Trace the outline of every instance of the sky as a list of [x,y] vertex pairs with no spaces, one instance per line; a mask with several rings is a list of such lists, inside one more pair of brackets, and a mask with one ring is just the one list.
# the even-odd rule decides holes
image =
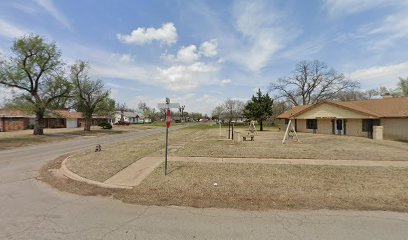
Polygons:
[[[230,98],[246,101],[259,89],[267,91],[269,84],[281,77],[290,75],[297,62],[305,60],[320,60],[338,72],[344,73],[347,78],[361,82],[361,90],[383,86],[395,88],[399,77],[408,77],[408,0],[254,0],[249,1],[187,0],[121,0],[115,1],[99,0],[0,0],[0,58],[10,56],[10,48],[16,38],[29,34],[38,34],[55,43],[62,52],[64,62],[69,66],[79,60],[87,61],[91,67],[90,74],[93,79],[102,79],[116,101],[125,103],[129,107],[136,108],[140,100],[155,108],[167,98],[186,106],[184,111],[210,113],[215,106]],[[11,90],[1,88],[2,101],[13,94]]]

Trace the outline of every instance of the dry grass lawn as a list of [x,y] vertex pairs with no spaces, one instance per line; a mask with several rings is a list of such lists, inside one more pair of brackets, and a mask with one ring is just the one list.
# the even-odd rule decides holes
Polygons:
[[[255,141],[248,141],[237,143],[226,140],[225,137],[219,137],[219,133],[218,129],[212,128],[206,132],[206,136],[200,141],[191,142],[174,154],[181,156],[195,156],[200,157],[204,156],[217,157],[236,157],[259,158],[307,159],[348,160],[408,160],[408,143],[387,140],[381,141],[375,141],[371,139],[361,137],[343,136],[338,136],[318,134],[298,133],[301,143],[291,141],[283,145],[281,143],[284,133],[276,130],[271,130],[264,132],[258,132],[259,136],[255,136]],[[245,132],[243,128],[240,132]]]
[[408,168],[360,167],[321,166],[301,165],[279,165],[195,163],[173,162],[169,167],[170,173],[167,177],[163,176],[163,169],[160,167],[137,187],[133,191],[132,195],[118,195],[119,199],[123,199],[128,202],[138,203],[140,196],[144,197],[144,201],[150,201],[160,205],[177,205],[199,207],[213,207],[251,209],[284,209],[288,208],[305,209],[319,209],[323,208],[336,209],[358,209],[408,211]]
[[320,166],[302,165],[275,165],[241,164],[196,163],[172,162],[169,166],[170,174],[164,177],[162,166],[157,169],[137,187],[131,190],[107,189],[94,186],[64,178],[54,176],[49,169],[58,169],[63,157],[44,166],[41,172],[40,179],[61,190],[84,195],[96,195],[109,196],[122,201],[136,204],[166,206],[174,205],[181,206],[199,207],[234,208],[250,210],[285,209],[343,209],[366,210],[384,210],[408,212],[408,168],[360,167]]
[[[164,134],[159,134],[147,138],[134,140],[111,145],[105,145],[102,152],[94,152],[92,149],[87,151],[80,152],[72,156],[70,160],[67,163],[67,167],[72,171],[86,178],[103,182],[118,172],[141,158],[154,153],[158,154],[162,154],[163,151],[159,151],[165,148],[165,138]],[[171,145],[184,144],[189,140],[201,135],[204,131],[198,128],[192,127],[186,129],[182,129],[175,131],[170,131],[169,137],[169,141]]]
[[[169,162],[169,176],[163,176],[163,166],[159,167],[138,186],[131,190],[121,190],[105,189],[54,176],[48,169],[58,169],[62,159],[58,159],[43,168],[41,172],[41,179],[62,190],[87,195],[100,195],[109,196],[129,203],[166,206],[170,205],[200,207],[232,208],[258,210],[275,209],[343,209],[366,210],[384,210],[408,212],[408,168],[382,167],[294,165],[215,163]],[[218,128],[199,124],[198,126],[170,132],[170,154],[176,156],[246,157],[338,159],[385,160],[408,160],[408,143],[385,141],[378,142],[364,138],[325,135],[299,134],[302,143],[291,142],[285,145],[281,144],[282,133],[272,129],[259,133],[254,142],[234,143],[218,136]],[[105,147],[102,153],[88,152],[78,153],[68,164],[69,168],[80,175],[95,180],[104,181],[117,172],[144,156],[151,155],[163,155],[164,133],[144,140],[136,140]]]

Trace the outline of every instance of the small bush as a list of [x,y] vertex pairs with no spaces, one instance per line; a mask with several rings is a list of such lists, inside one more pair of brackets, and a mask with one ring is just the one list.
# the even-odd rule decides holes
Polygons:
[[97,125],[99,126],[103,129],[112,129],[112,125],[111,124],[107,122],[104,122]]

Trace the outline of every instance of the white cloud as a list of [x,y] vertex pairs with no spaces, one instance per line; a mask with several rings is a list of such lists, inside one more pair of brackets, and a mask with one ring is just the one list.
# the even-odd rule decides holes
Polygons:
[[317,39],[319,40],[308,41],[310,42],[305,42],[299,45],[299,44],[289,49],[284,51],[281,55],[282,57],[298,61],[310,58],[312,56],[318,53],[323,49],[325,45],[325,41],[321,39]]
[[376,26],[369,29],[367,34],[372,40],[374,35],[377,36],[374,40],[369,41],[371,48],[381,49],[385,47],[390,46],[396,41],[404,39],[408,39],[408,7],[406,9],[400,12],[386,17],[379,26]]
[[232,82],[231,79],[224,79],[220,81],[220,86],[224,86]]
[[325,9],[326,8],[330,15],[347,14],[352,14],[368,10],[374,8],[383,6],[387,5],[398,4],[404,3],[404,0],[322,0],[324,4]]
[[217,55],[217,48],[218,44],[216,39],[214,39],[207,41],[203,42],[199,48],[195,45],[190,45],[186,47],[181,47],[178,51],[176,55],[170,54],[162,54],[161,58],[171,63],[181,63],[188,64],[199,61],[202,56],[211,57],[213,57]]
[[123,54],[121,55],[119,60],[124,63],[130,63],[134,62],[134,56],[133,56],[130,54]]
[[[63,45],[64,52],[74,52],[83,54],[82,58],[88,59],[91,66],[90,73],[95,77],[107,80],[121,79],[133,81],[152,86],[156,86],[178,92],[183,92],[192,91],[203,85],[218,85],[220,81],[217,77],[220,67],[219,63],[205,62],[199,61],[187,64],[185,63],[176,63],[166,67],[162,67],[159,65],[137,63],[133,61],[128,61],[132,56],[125,54],[116,54],[96,49],[89,48],[82,46],[71,46]],[[74,56],[76,58],[82,56]]]
[[43,8],[52,16],[59,22],[69,29],[71,29],[71,25],[69,21],[54,5],[52,1],[53,0],[36,0],[36,3]]
[[181,62],[189,63],[197,61],[200,57],[197,51],[197,47],[195,45],[191,45],[187,47],[183,47],[178,51],[177,55],[177,59]]
[[386,86],[387,87],[395,87],[399,77],[407,76],[408,62],[403,62],[398,64],[381,66],[374,66],[369,68],[361,69],[355,71],[349,74],[352,80],[356,80],[361,82],[363,86],[371,88],[372,87]]
[[406,9],[408,6],[408,1],[404,0],[321,0],[323,3],[323,7],[328,11],[329,15],[334,16],[342,16],[351,14],[355,14],[361,12],[378,8],[382,10],[385,7],[392,7],[397,10]]
[[150,85],[151,77],[157,67],[147,64],[137,64],[133,61],[134,57],[129,54],[120,54],[102,50],[77,44],[60,42],[60,46],[64,54],[64,59],[70,64],[76,63],[76,59],[86,59],[89,63],[91,67],[90,72],[93,76],[104,79],[108,78],[129,80],[141,82]]
[[339,13],[343,13],[347,14],[361,11],[376,7],[385,6],[391,6],[393,10],[391,14],[385,15],[387,17],[375,19],[369,23],[361,26],[355,32],[340,33],[335,37],[335,41],[343,43],[360,41],[364,42],[364,46],[370,50],[381,50],[379,51],[388,50],[388,47],[397,45],[398,44],[405,44],[404,40],[408,39],[408,1],[398,0],[393,0],[385,1],[379,0],[358,2],[357,6],[361,6],[352,10],[348,10],[347,5],[353,6],[354,1],[341,1],[325,0],[334,5],[329,5]]
[[9,38],[15,38],[20,37],[27,34],[27,31],[23,28],[10,23],[2,19],[0,19],[0,35]]
[[164,54],[160,57],[163,59],[170,62],[183,63],[191,63],[199,60],[200,56],[197,48],[195,45],[190,45],[186,47],[181,47],[177,53],[177,55],[176,56],[171,54]]
[[170,45],[176,43],[178,37],[176,28],[173,23],[164,23],[161,27],[156,29],[152,27],[148,28],[142,28],[140,27],[133,31],[128,35],[117,34],[117,38],[124,43],[130,44],[134,43],[140,45],[154,41],[158,41],[165,44]]
[[12,5],[15,8],[21,11],[31,14],[35,14],[37,12],[36,8],[33,8],[35,7],[29,5],[26,3],[22,4],[24,3],[13,2]]
[[257,71],[266,66],[274,54],[285,47],[288,43],[296,38],[300,33],[300,31],[290,26],[288,18],[278,11],[270,8],[265,1],[243,1],[235,3],[234,7],[234,14],[235,28],[244,39],[234,45],[235,49],[231,49],[229,56],[230,59],[243,65],[253,71]]
[[217,39],[211,39],[210,41],[206,41],[203,43],[201,45],[199,51],[200,49],[200,54],[207,57],[213,57],[217,55],[217,51],[218,43]]
[[201,62],[196,62],[190,65],[175,65],[165,69],[160,68],[158,69],[159,73],[154,79],[166,85],[170,90],[184,92],[194,90],[199,86],[202,85],[214,84],[218,82],[214,74],[218,72],[219,68],[215,65],[207,63]]
[[387,0],[357,0],[359,1],[353,0],[323,0],[324,6],[329,13],[329,14],[333,15],[341,13],[345,13],[348,14],[363,11],[383,3],[387,2]]

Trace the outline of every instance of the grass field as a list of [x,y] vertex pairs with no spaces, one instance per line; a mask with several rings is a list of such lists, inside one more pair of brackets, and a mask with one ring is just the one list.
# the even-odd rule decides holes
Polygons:
[[125,199],[125,195],[117,196],[129,202],[140,203],[139,197],[143,196],[143,201],[161,205],[177,205],[199,207],[213,207],[251,209],[319,209],[323,208],[336,209],[359,209],[408,211],[408,168],[360,167],[321,166],[301,165],[272,165],[248,164],[187,163],[175,162],[169,166],[170,172],[168,176],[164,177],[162,167],[158,168],[140,185],[133,190],[134,194]]
[[[404,167],[340,166],[320,165],[289,165],[250,163],[223,163],[169,162],[169,175],[163,176],[163,166],[158,167],[138,186],[130,190],[120,190],[104,189],[53,176],[47,169],[58,168],[61,158],[44,167],[42,171],[42,178],[59,189],[86,195],[106,195],[129,203],[153,205],[176,205],[181,206],[235,208],[256,210],[275,209],[324,209],[386,210],[408,212],[408,168]],[[255,137],[255,141],[237,143],[220,136],[218,126],[199,125],[192,127],[170,132],[170,156],[196,156],[260,158],[282,158],[371,160],[375,161],[388,160],[408,160],[408,144],[394,141],[375,141],[364,138],[324,135],[300,134],[301,143],[291,142],[282,146],[281,139],[283,133],[271,128]],[[164,135],[162,134],[147,139],[131,141],[104,147],[104,151],[97,153],[91,151],[77,153],[68,164],[69,168],[80,175],[98,181],[103,181],[132,163],[145,156],[163,156]]]
[[146,205],[169,206],[186,206],[202,208],[210,207],[221,208],[234,208],[248,210],[286,209],[342,209],[365,210],[380,210],[408,212],[408,168],[362,167],[323,166],[301,165],[277,165],[201,163],[171,162],[169,175],[163,176],[163,165],[158,168],[143,181],[141,185],[130,190],[101,188],[65,178],[57,177],[49,170],[59,168],[61,162],[64,158],[62,157],[42,167],[40,179],[63,191],[84,195],[96,195],[108,196],[129,203]]
[[[161,155],[165,146],[165,138],[164,133],[142,139],[139,139],[111,145],[105,146],[102,152],[94,152],[93,149],[75,154],[71,158],[67,163],[67,167],[74,172],[89,179],[103,182],[113,175],[141,158],[155,153]],[[170,145],[184,144],[188,141],[203,134],[203,130],[198,127],[193,127],[174,131],[170,131],[169,138]]]
[[[235,142],[226,140],[225,133],[226,129],[223,128],[221,138],[219,135],[219,130],[214,128],[210,128],[206,132],[204,137],[198,141],[189,142],[186,146],[174,154],[181,156],[195,156],[200,157],[204,156],[217,157],[236,157],[259,158],[309,159],[320,159],[335,160],[339,159],[346,160],[399,160],[404,161],[408,160],[408,143],[387,140],[381,141],[375,141],[371,139],[361,137],[326,135],[320,134],[298,133],[301,142],[290,141],[286,144],[282,145],[282,140],[284,133],[272,128],[268,128],[267,131],[259,132],[254,141]],[[242,128],[239,131],[244,134],[246,129]]]

